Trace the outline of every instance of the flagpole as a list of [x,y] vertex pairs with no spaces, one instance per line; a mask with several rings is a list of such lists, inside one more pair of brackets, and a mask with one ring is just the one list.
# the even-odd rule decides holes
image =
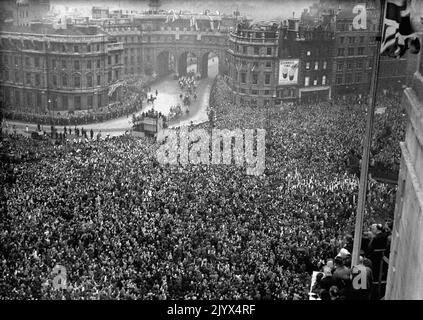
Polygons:
[[367,117],[366,128],[363,147],[363,154],[361,166],[359,190],[357,210],[355,226],[352,260],[352,266],[355,266],[359,264],[361,246],[363,221],[368,187],[368,172],[370,151],[374,119],[374,115],[376,102],[378,82],[378,78],[380,63],[380,54],[385,11],[385,0],[380,0],[380,11],[379,30],[376,38],[377,44],[374,58],[371,87],[370,90],[370,101],[367,113]]

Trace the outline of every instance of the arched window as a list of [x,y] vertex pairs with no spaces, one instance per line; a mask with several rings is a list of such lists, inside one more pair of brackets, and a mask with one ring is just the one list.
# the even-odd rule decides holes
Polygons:
[[74,87],[80,87],[81,85],[80,76],[78,75],[74,75],[73,77]]

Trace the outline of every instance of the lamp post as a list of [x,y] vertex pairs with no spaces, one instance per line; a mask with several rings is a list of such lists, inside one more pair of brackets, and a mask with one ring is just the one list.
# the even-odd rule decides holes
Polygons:
[[54,126],[51,110],[51,100],[49,97],[48,102],[48,109],[51,119],[52,125],[54,128]]

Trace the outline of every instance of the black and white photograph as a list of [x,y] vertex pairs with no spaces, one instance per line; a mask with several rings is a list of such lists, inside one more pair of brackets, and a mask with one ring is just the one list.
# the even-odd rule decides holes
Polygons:
[[265,309],[264,302],[283,308],[285,302],[302,301],[311,307],[331,301],[414,300],[423,300],[423,3],[419,0],[79,0],[0,0],[0,301],[52,300],[137,300],[140,304],[156,301],[157,319],[225,318],[254,319]]

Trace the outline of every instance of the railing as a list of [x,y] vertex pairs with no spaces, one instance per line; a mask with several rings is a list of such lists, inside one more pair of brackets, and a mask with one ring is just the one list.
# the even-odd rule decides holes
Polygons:
[[269,38],[261,37],[263,38],[248,37],[240,36],[232,32],[230,32],[230,36],[231,40],[234,40],[238,42],[253,43],[265,43],[274,44],[278,42],[278,37]]
[[82,35],[81,36],[77,35],[53,35],[49,34],[29,33],[22,33],[12,32],[0,31],[0,37],[5,36],[9,38],[21,40],[27,40],[59,42],[76,42],[80,43],[89,42],[97,42],[108,41],[108,35],[94,35],[90,36]]
[[107,50],[110,51],[119,50],[123,50],[124,48],[123,43],[114,43],[112,44],[108,44],[107,46]]

